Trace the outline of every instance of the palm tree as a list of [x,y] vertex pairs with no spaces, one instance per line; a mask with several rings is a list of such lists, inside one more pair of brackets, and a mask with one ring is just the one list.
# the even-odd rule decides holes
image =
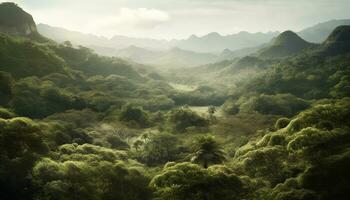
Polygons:
[[211,164],[218,164],[222,163],[225,159],[225,154],[223,150],[220,146],[212,136],[202,136],[197,138],[196,138],[193,144],[192,148],[191,161],[198,164],[202,165],[205,168],[209,168],[207,167]]

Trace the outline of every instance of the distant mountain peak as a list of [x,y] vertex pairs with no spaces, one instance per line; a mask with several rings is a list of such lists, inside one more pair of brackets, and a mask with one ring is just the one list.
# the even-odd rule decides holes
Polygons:
[[287,57],[296,54],[313,45],[313,44],[310,43],[306,41],[292,31],[289,30],[282,33],[276,38],[271,46],[264,49],[260,52],[260,56],[265,57],[272,58],[276,58]]
[[324,42],[327,38],[332,32],[336,27],[343,25],[350,25],[350,19],[335,19],[320,23],[311,27],[309,27],[303,30],[298,33],[301,37],[308,41],[316,43],[320,43]]
[[212,32],[208,34],[203,37],[217,38],[220,37],[218,38],[222,37],[223,37],[223,36],[216,32]]
[[37,28],[32,16],[26,12],[16,4],[11,2],[0,3],[0,32],[4,32],[4,33],[12,35],[27,36],[38,33],[37,32]]
[[275,39],[274,44],[276,46],[288,46],[297,44],[300,45],[304,45],[308,43],[294,32],[289,30],[283,32]]
[[350,26],[348,25],[341,25],[343,26],[339,26],[332,32],[324,43],[326,44],[329,43],[337,43],[350,42]]
[[189,40],[198,39],[199,37],[193,34],[189,37]]
[[222,54],[223,55],[232,53],[232,51],[230,49],[226,48],[222,51],[221,55]]
[[341,25],[343,26],[339,26],[336,28],[334,30],[329,36],[323,44],[323,49],[327,54],[331,54],[332,55],[346,53],[350,52],[350,26],[348,25]]

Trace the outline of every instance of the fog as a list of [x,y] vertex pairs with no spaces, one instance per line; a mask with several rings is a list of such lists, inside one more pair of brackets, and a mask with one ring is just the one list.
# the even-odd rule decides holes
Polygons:
[[281,0],[220,0],[216,1],[206,0],[136,0],[77,0],[73,1],[65,0],[52,0],[48,1],[40,0],[16,0],[15,2],[21,5],[24,9],[33,14],[37,23],[43,23],[78,31],[98,35],[110,37],[117,35],[125,35],[135,37],[142,37],[164,39],[185,38],[193,34],[200,35],[204,35],[214,31],[225,35],[235,33],[242,31],[257,32],[280,31],[290,29],[297,31],[320,22],[332,19],[336,19],[349,18],[350,0],[317,0],[311,1],[297,0],[293,1]]

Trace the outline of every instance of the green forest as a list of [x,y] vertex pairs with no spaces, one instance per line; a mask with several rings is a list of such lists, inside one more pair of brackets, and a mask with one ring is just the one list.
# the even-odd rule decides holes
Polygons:
[[39,34],[32,16],[13,3],[1,3],[0,11],[0,199],[31,200],[288,200],[347,200],[350,196],[350,25],[337,26],[322,43],[307,42],[295,33],[290,31],[283,32],[267,45],[248,55],[219,61],[189,68],[174,68],[166,70],[115,56],[104,56],[85,46],[77,45],[72,41],[58,42]]

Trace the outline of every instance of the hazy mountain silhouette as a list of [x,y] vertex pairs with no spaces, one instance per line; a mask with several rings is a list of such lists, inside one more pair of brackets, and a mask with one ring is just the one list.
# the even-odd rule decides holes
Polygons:
[[340,20],[331,20],[326,22],[320,23],[316,25],[305,29],[297,33],[302,37],[302,38],[310,42],[319,43],[323,43],[335,28],[341,25],[350,25],[350,19],[342,19]]
[[191,67],[205,64],[217,61],[218,58],[217,55],[206,53],[200,53],[196,52],[188,51],[178,48],[173,48],[169,50],[163,51],[157,51],[149,50],[144,48],[133,46],[120,50],[116,51],[116,56],[126,59],[141,63],[146,64],[163,67],[164,68],[170,68]]
[[203,52],[214,52],[218,53],[226,49],[236,50],[244,48],[253,47],[260,45],[269,41],[273,38],[278,35],[278,32],[260,33],[254,33],[242,32],[226,36],[223,36],[217,33],[213,33],[200,37],[193,35],[186,39],[180,40],[163,40],[139,38],[135,38],[124,36],[115,36],[110,39],[89,34],[85,34],[80,32],[67,30],[67,29],[57,27],[53,27],[45,24],[38,24],[38,30],[41,34],[58,42],[62,42],[68,40],[77,45],[82,45],[92,47],[105,47],[117,49],[122,49],[133,46],[155,50],[164,50],[177,47],[185,50]]
[[202,37],[198,37],[193,35],[189,38],[184,40],[180,40],[176,41],[176,46],[180,48],[193,51],[204,52],[221,52],[225,49],[235,50],[252,47],[258,46],[267,42],[279,34],[279,32],[257,33],[251,33],[243,31],[236,34],[229,35],[223,36],[215,32],[206,35]]

